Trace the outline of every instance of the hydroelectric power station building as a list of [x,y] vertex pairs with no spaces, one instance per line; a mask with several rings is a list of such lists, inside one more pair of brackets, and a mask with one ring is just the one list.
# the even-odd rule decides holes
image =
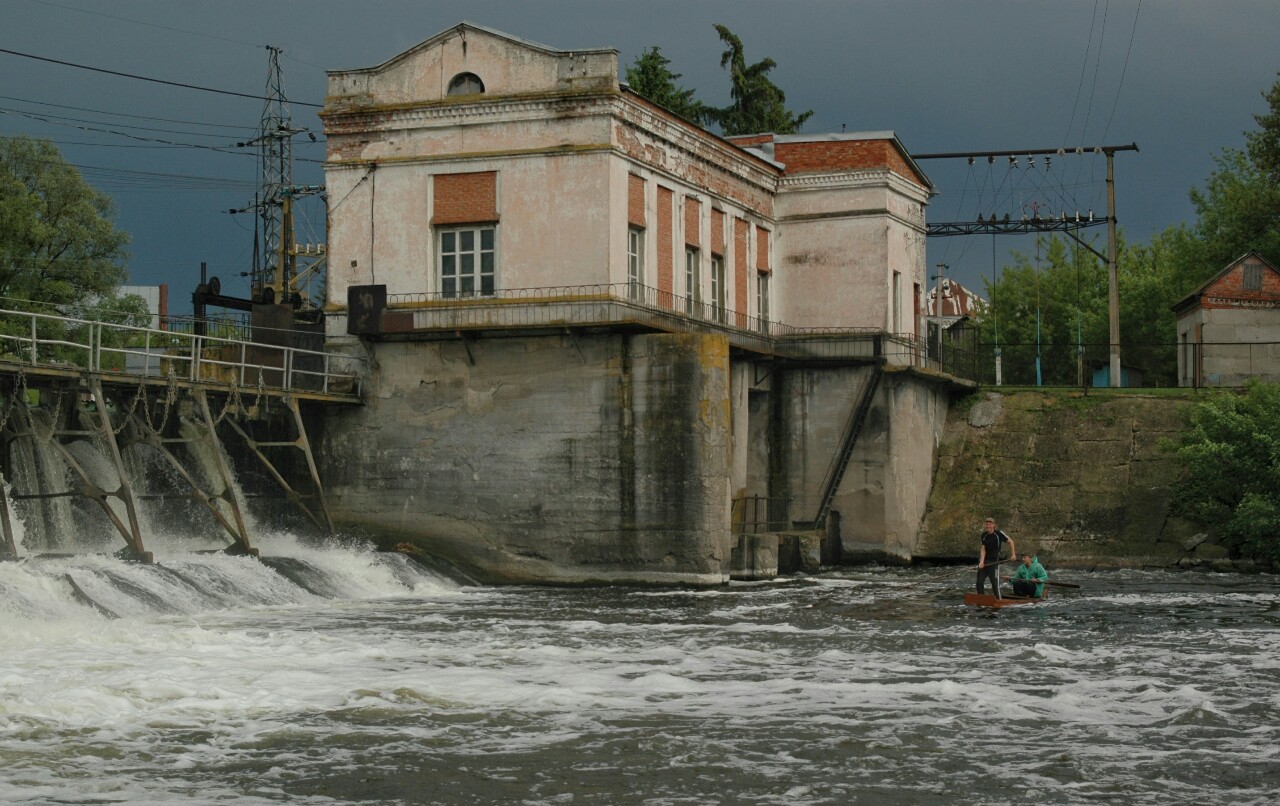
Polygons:
[[621,84],[616,50],[560,51],[464,22],[375,67],[331,72],[324,110],[329,208],[328,345],[365,358],[365,405],[325,412],[316,453],[335,522],[420,548],[491,582],[720,584],[731,576],[768,576],[777,557],[778,532],[807,530],[822,537],[827,557],[909,559],[918,538],[948,402],[960,382],[931,365],[921,337],[926,283],[924,212],[932,185],[892,132],[720,138],[648,101]]

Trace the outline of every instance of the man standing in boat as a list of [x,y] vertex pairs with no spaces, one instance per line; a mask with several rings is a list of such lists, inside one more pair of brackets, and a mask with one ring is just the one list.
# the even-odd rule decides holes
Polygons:
[[995,520],[989,517],[984,521],[984,530],[980,537],[981,544],[975,589],[980,596],[984,593],[984,580],[989,579],[996,598],[1002,598],[997,570],[1002,547],[1007,543],[1009,547],[1009,558],[1017,557],[1014,540],[997,528]]
[[1010,579],[1014,595],[1038,598],[1043,597],[1043,590],[1047,577],[1047,572],[1037,558],[1028,553],[1022,553],[1022,561],[1015,573]]

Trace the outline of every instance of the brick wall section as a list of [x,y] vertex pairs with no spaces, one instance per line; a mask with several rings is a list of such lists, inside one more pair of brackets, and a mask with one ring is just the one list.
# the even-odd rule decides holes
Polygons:
[[757,270],[767,273],[771,271],[769,256],[769,238],[770,234],[768,230],[758,227],[756,230],[757,239],[756,250],[756,266]]
[[848,170],[887,169],[917,184],[924,185],[924,180],[908,163],[890,140],[840,140],[775,144],[775,159],[785,164],[787,174]]
[[645,194],[645,180],[633,174],[628,174],[628,223],[633,226],[640,227],[646,227]]
[[498,221],[496,190],[496,172],[488,172],[435,175],[433,179],[433,225],[446,225],[476,223],[489,223]]
[[686,245],[701,248],[700,235],[701,203],[694,197],[684,197],[684,240]]
[[748,260],[747,249],[749,234],[749,224],[745,219],[734,218],[734,265],[733,270],[735,286],[735,307],[739,314],[738,327],[746,327],[745,316],[748,310],[748,289],[747,285],[748,271]]
[[685,133],[672,142],[659,139],[652,133],[619,123],[616,129],[617,144],[623,154],[633,159],[639,164],[654,167],[670,174],[688,185],[705,189],[708,193],[731,201],[747,210],[770,219],[773,214],[773,198],[770,192],[748,179],[746,168],[740,173],[732,162],[722,163],[724,155],[712,147],[710,135],[701,136]]
[[658,252],[657,283],[659,294],[659,303],[670,308],[674,303],[671,294],[673,285],[673,191],[660,186],[657,190],[657,248]]
[[709,248],[713,255],[725,255],[725,213],[721,210],[713,209],[711,213],[711,235]]
[[773,141],[774,137],[772,133],[744,135],[725,137],[727,141],[737,146],[745,148]]
[[[1200,305],[1204,308],[1235,308],[1241,305],[1233,305],[1230,301],[1244,302],[1249,307],[1261,308],[1280,307],[1280,274],[1259,261],[1253,265],[1261,265],[1261,290],[1244,290],[1245,266],[1253,262],[1247,259],[1213,283],[1201,294]],[[1214,298],[1225,300],[1220,302]]]

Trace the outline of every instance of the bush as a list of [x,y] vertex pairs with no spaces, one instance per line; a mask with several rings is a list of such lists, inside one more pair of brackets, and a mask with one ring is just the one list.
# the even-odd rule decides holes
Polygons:
[[1175,499],[1174,511],[1213,526],[1220,539],[1240,557],[1280,562],[1280,385],[1250,381],[1243,392],[1215,391],[1191,410],[1190,430],[1185,433],[1177,450],[1187,469]]

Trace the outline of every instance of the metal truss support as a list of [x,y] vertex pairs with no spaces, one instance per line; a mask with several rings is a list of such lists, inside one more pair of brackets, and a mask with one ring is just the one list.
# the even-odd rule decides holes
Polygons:
[[[137,511],[132,491],[128,484],[122,458],[106,408],[100,381],[94,379],[89,387],[98,404],[92,418],[96,421],[96,432],[59,429],[56,420],[52,427],[49,442],[81,481],[81,494],[97,502],[126,543],[126,547],[116,554],[122,558],[147,563],[154,562],[154,555],[144,548]],[[115,491],[106,491],[93,482],[85,470],[58,437],[63,436],[97,436],[105,444],[120,484]],[[19,408],[26,420],[27,431],[34,439],[39,437],[30,409],[24,404]],[[123,522],[107,500],[113,497],[119,499],[124,505],[128,523]],[[47,493],[35,497],[56,497],[66,493]]]
[[1110,224],[1110,219],[1106,217],[1090,217],[1086,219],[1081,217],[1043,218],[997,219],[993,213],[992,219],[967,222],[943,222],[926,224],[926,234],[930,237],[940,237],[982,234],[1010,234],[1040,232],[1062,232],[1074,237],[1075,231],[1091,227]]
[[[243,517],[233,491],[229,469],[227,467],[209,416],[209,411],[202,390],[197,393],[201,398],[201,407],[206,423],[205,433],[223,484],[223,492],[217,495],[207,493],[167,447],[169,443],[179,442],[188,443],[194,440],[164,438],[146,421],[135,412],[131,414],[143,442],[155,449],[166,459],[171,467],[190,486],[190,496],[205,506],[230,536],[234,543],[225,550],[226,554],[258,556],[258,550],[251,545]],[[216,504],[217,499],[226,501],[235,523],[230,522]]]
[[[334,532],[331,514],[324,497],[322,486],[296,398],[291,396],[285,400],[293,416],[297,438],[292,441],[259,442],[246,432],[234,419],[228,418],[227,422],[245,441],[252,452],[285,492],[287,497],[321,529],[330,534]],[[293,488],[261,449],[270,447],[291,447],[302,451],[305,456],[314,490],[313,496],[304,495]],[[318,514],[304,502],[306,498],[316,498]]]

